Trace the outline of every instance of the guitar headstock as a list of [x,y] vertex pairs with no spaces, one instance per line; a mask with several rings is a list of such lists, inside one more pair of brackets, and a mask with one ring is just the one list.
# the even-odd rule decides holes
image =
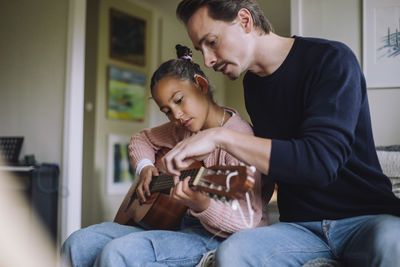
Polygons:
[[254,185],[255,181],[254,175],[255,171],[255,167],[251,167],[245,166],[239,165],[241,166],[215,166],[208,168],[204,168],[204,171],[197,176],[193,181],[193,185],[200,190],[223,199],[225,198],[232,199],[241,199],[245,197],[245,193],[252,189]]

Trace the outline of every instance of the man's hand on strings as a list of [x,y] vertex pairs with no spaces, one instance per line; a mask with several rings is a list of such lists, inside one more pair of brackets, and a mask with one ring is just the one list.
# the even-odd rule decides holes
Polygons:
[[216,144],[214,140],[216,136],[218,128],[213,128],[207,130],[201,131],[194,135],[181,141],[170,151],[162,158],[162,162],[164,167],[167,172],[173,175],[179,175],[181,170],[186,168],[190,166],[193,162],[198,161],[204,160],[211,153],[217,148]]

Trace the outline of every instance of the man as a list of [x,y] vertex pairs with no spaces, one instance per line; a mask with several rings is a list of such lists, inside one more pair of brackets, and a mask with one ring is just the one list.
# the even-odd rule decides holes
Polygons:
[[181,142],[163,158],[163,162],[169,173],[176,174],[194,160],[203,158],[219,146],[248,164],[253,165],[265,175],[263,179],[273,179],[278,185],[278,204],[281,222],[271,226],[242,231],[233,235],[221,244],[216,253],[217,266],[300,266],[310,260],[321,257],[341,260],[350,266],[398,266],[400,258],[400,201],[392,193],[390,180],[382,173],[375,150],[371,126],[365,79],[356,58],[350,49],[342,43],[320,39],[299,37],[287,38],[276,35],[254,0],[182,0],[177,9],[177,16],[185,23],[188,34],[195,48],[202,52],[205,65],[234,79],[247,70],[243,81],[246,106],[254,127],[255,137],[220,128],[205,130]]

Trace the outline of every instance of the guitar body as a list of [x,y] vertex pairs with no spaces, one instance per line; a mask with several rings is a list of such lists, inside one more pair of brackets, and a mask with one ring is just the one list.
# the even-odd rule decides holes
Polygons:
[[[145,229],[174,230],[178,228],[182,218],[185,214],[188,208],[176,200],[169,197],[169,190],[164,190],[160,192],[152,193],[144,203],[140,203],[136,195],[136,189],[137,185],[135,182],[129,190],[124,199],[113,221],[123,225],[139,226]],[[159,161],[169,150],[163,149],[156,154],[156,161]],[[201,162],[195,162],[187,169],[198,168],[202,166]]]
[[[136,195],[137,181],[131,186],[116,214],[114,222],[124,225],[139,226],[145,229],[174,230],[178,228],[182,218],[187,211],[187,207],[176,200],[169,197],[170,188],[174,186],[173,177],[166,174],[160,174],[160,176],[153,177],[149,187],[151,194],[144,203],[140,203]],[[180,180],[189,176],[191,177],[190,184],[199,190],[204,191],[214,197],[222,196],[225,200],[228,198],[243,198],[245,193],[253,187],[254,183],[253,173],[256,171],[244,166],[214,166],[207,169],[201,166],[201,162],[195,162],[186,170],[182,170]],[[158,154],[156,158],[160,159],[162,155]]]
[[[152,193],[145,203],[140,203],[138,199],[134,196],[135,194],[136,187],[132,187],[129,193],[125,197],[115,217],[114,222],[124,225],[139,226],[145,229],[174,230],[178,228],[182,218],[186,212],[187,208],[175,199],[170,198],[167,194],[160,192]],[[133,196],[133,201],[130,197]]]
[[169,195],[162,193],[155,193],[156,197],[151,208],[146,214],[138,223],[141,226],[146,229],[153,229],[170,230],[177,229],[179,226],[182,218],[185,214],[188,208],[179,202],[174,199],[170,198]]

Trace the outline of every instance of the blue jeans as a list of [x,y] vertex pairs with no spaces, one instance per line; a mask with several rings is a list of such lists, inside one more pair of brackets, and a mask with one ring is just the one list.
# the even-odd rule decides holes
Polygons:
[[326,220],[313,222],[295,223],[279,223],[268,226],[237,232],[221,243],[216,252],[216,266],[242,267],[249,266],[265,267],[284,266],[301,266],[310,260],[317,258],[339,259],[348,266],[356,267],[375,266],[396,267],[400,266],[400,217],[388,215],[369,215],[336,220]]
[[148,267],[152,266],[156,267],[167,266],[195,266],[201,259],[205,253],[216,248],[222,240],[205,230],[198,220],[192,217],[185,217],[185,223],[181,230],[177,231],[153,230],[147,231],[137,227],[125,226],[109,222],[93,225],[75,232],[66,240],[62,247],[62,253],[65,265],[78,267],[89,266],[127,266]]

